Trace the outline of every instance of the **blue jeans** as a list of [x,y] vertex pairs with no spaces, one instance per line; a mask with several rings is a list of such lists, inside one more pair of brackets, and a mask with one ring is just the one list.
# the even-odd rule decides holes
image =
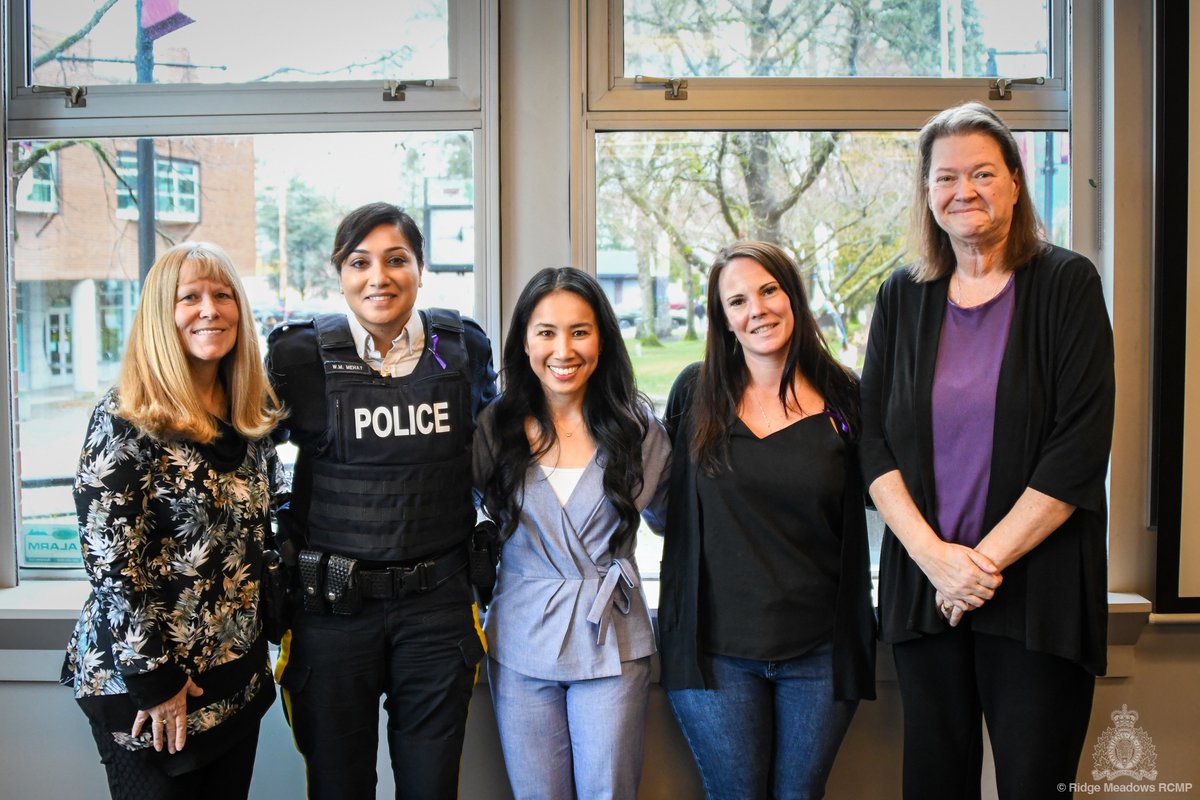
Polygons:
[[574,681],[543,680],[524,675],[488,658],[488,675],[505,764],[515,800],[572,800],[577,797],[592,800],[634,800],[642,773],[645,715],[649,689],[650,657],[623,662],[621,675]]
[[669,700],[695,758],[710,800],[755,800],[768,797],[796,799],[821,798],[838,749],[856,709],[857,701],[834,701],[832,686],[832,645],[824,645],[797,658],[781,661],[764,661],[718,656],[704,656],[712,678],[708,688],[669,691]]

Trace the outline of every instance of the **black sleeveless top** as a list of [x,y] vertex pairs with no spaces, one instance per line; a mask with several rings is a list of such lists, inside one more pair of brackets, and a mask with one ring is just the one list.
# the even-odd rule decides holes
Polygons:
[[730,429],[730,469],[711,479],[699,472],[697,483],[702,523],[700,606],[701,650],[713,654],[762,660],[780,660],[796,657],[829,640],[833,631],[841,565],[843,496],[847,459],[846,445],[825,413],[804,418],[759,440],[740,419]]

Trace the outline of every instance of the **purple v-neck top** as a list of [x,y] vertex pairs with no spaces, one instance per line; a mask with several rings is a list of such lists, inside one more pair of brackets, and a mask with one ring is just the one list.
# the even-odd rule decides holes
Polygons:
[[940,335],[932,392],[933,460],[938,523],[943,539],[971,547],[977,544],[985,533],[982,529],[989,483],[999,374],[1014,311],[1014,281],[1011,276],[1004,289],[992,299],[978,306],[962,308],[947,300],[947,308]]

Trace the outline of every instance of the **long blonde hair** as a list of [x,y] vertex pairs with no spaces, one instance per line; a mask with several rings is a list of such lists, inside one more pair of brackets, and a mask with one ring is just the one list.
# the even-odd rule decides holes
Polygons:
[[230,402],[230,423],[241,435],[255,440],[269,433],[283,416],[280,404],[264,373],[252,312],[243,285],[228,255],[217,245],[204,242],[183,242],[168,249],[156,260],[143,285],[142,296],[130,332],[118,380],[119,415],[155,438],[184,438],[207,444],[215,439],[219,430],[196,390],[191,371],[175,322],[176,293],[181,271],[189,264],[198,269],[198,277],[229,285],[233,291],[238,307],[237,339],[233,349],[220,361],[219,374]]

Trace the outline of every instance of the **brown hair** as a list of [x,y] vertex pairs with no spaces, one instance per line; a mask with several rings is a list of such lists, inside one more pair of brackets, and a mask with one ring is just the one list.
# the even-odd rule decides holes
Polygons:
[[707,307],[709,318],[704,361],[701,366],[693,405],[695,425],[690,452],[705,475],[714,476],[728,467],[728,433],[749,380],[744,354],[729,326],[719,291],[720,276],[731,261],[737,258],[748,258],[760,264],[777,282],[789,301],[794,322],[779,391],[780,401],[788,405],[790,393],[794,402],[794,379],[798,371],[822,395],[829,410],[840,416],[846,435],[857,436],[859,413],[857,386],[850,374],[831,354],[809,306],[798,266],[790,256],[776,245],[767,242],[746,240],[723,248],[715,258],[708,274]]
[[1005,163],[1018,184],[1018,196],[1005,246],[1005,261],[1008,268],[1019,269],[1047,246],[1041,234],[1042,227],[1023,176],[1019,149],[1011,131],[989,107],[977,102],[970,102],[944,110],[930,119],[921,130],[918,139],[918,156],[910,210],[909,233],[909,248],[914,258],[907,268],[913,280],[923,283],[939,279],[953,272],[956,261],[949,236],[937,223],[928,202],[928,182],[933,144],[939,139],[952,136],[981,133],[992,138],[998,145]]

